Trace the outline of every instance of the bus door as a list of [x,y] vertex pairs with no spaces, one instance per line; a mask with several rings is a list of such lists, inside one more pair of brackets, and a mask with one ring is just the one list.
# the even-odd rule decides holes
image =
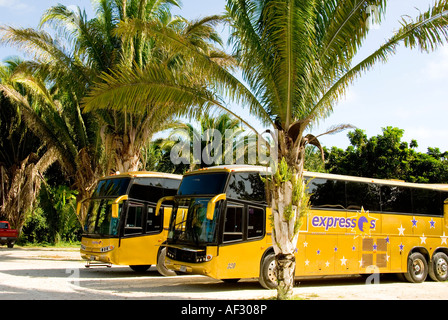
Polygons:
[[254,261],[260,261],[262,255],[267,248],[265,238],[265,223],[266,207],[261,205],[243,203],[243,202],[227,200],[222,218],[224,219],[221,243],[219,250],[219,278],[226,279],[232,279],[258,276],[258,268],[255,273],[253,266]]
[[[164,238],[162,234],[163,228],[163,214],[155,215],[155,205],[134,201],[128,201],[126,208],[126,214],[123,220],[123,226],[120,241],[120,259],[122,263],[131,265],[136,264],[154,264],[159,246],[153,244],[162,244]],[[161,239],[151,239],[153,236],[157,236]],[[163,208],[160,210],[163,212]]]

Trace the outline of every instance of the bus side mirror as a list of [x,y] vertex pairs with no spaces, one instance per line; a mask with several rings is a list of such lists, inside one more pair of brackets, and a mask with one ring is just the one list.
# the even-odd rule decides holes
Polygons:
[[118,219],[119,217],[119,204],[117,203],[113,203],[112,206],[112,218]]
[[224,192],[223,194],[219,194],[212,198],[208,203],[207,207],[206,218],[209,220],[213,220],[214,218],[214,214],[216,203],[221,200],[226,200],[226,195]]
[[127,200],[128,200],[128,195],[123,195],[114,200],[116,201],[114,201],[112,204],[112,218],[118,219],[119,217],[119,204],[124,201]]
[[160,209],[163,202],[168,201],[174,201],[175,197],[173,196],[165,196],[167,197],[162,197],[162,198],[158,200],[156,207],[155,216],[159,216],[160,212]]

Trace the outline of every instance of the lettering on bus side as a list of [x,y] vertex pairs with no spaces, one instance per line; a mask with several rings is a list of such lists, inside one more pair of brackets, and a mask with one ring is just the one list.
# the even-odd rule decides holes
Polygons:
[[347,217],[324,216],[316,215],[312,217],[311,222],[312,226],[318,228],[325,228],[325,231],[335,228],[351,228],[352,232],[361,233],[367,233],[371,230],[375,230],[376,226],[376,222],[378,219],[370,216],[368,210],[366,213],[363,208],[361,211],[356,213],[356,215],[351,217]]

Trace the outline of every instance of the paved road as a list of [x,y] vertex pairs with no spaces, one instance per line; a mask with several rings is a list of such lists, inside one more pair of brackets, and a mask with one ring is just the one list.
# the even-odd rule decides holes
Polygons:
[[[0,246],[0,300],[8,299],[19,300],[25,299],[29,300],[38,299],[45,300],[60,299],[75,300],[160,299],[166,300],[173,299],[259,299],[274,297],[276,292],[262,289],[257,281],[252,279],[242,280],[238,283],[230,284],[200,276],[183,275],[174,277],[161,277],[153,267],[145,273],[136,273],[127,267],[117,266],[110,268],[100,268],[86,269],[80,258],[78,249],[38,249],[17,247],[10,249]],[[390,276],[381,279],[379,284],[366,285],[364,279],[360,277],[300,280],[296,284],[295,293],[305,299],[315,300],[338,299],[448,299],[448,283],[426,282],[422,284],[413,284],[400,282]]]

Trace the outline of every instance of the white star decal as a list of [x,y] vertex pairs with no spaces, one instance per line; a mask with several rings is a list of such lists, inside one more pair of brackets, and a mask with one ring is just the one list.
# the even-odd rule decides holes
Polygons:
[[341,260],[340,258],[341,262],[341,265],[346,265],[347,259],[346,260],[344,256]]
[[422,234],[421,238],[420,236],[421,242],[421,244],[426,244],[426,239],[428,238],[424,236],[426,235]]
[[404,235],[404,230],[406,229],[402,227],[402,224],[399,229],[398,227],[399,233],[399,235]]
[[443,232],[443,236],[440,236],[441,240],[441,244],[445,244],[443,243],[447,244],[447,240],[448,236],[445,236],[445,232]]

